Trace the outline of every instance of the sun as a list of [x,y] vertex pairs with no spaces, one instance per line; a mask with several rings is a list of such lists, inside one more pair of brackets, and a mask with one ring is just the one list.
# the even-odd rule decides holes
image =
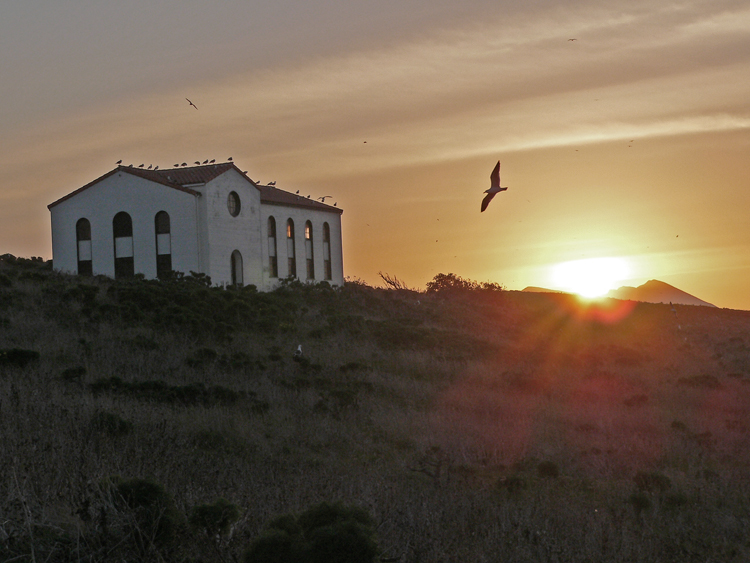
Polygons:
[[571,261],[557,264],[552,267],[552,280],[561,289],[589,298],[598,297],[617,287],[622,280],[627,279],[630,273],[630,266],[626,259],[618,257],[601,257]]

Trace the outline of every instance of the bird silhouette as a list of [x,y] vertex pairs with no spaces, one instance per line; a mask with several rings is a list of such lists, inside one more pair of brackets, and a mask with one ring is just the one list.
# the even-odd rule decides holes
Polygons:
[[155,166],[153,170],[155,171],[159,169],[159,168],[158,164],[157,166]]
[[205,165],[209,162],[207,158],[202,164]]
[[231,162],[233,159],[230,155],[227,160]]
[[500,186],[500,161],[498,161],[490,176],[491,182],[491,187],[483,193],[487,194],[482,201],[481,206],[481,212],[484,212],[491,201],[497,193],[507,190],[509,188]]
[[316,198],[319,200],[324,203],[326,198],[332,198],[332,196],[328,195],[330,196],[323,196]]
[[187,97],[186,99],[189,103],[189,105],[193,107],[197,110],[198,109],[196,105],[190,100]]
[[137,167],[139,168],[143,168],[145,164],[141,164]]
[[337,202],[335,202],[334,205],[334,207],[337,207]]
[[299,190],[298,190],[294,193],[299,194]]
[[267,185],[274,186],[276,185],[276,181],[271,181],[267,183],[269,184]]
[[210,164],[214,164],[215,163],[215,159],[211,159],[209,162]]
[[182,167],[186,167],[187,165],[187,163],[183,162],[181,165]]
[[154,165],[150,164],[147,169],[150,170],[151,170],[153,166]]
[[122,159],[121,159],[117,161],[116,164],[119,165],[122,163]]
[[200,161],[195,161],[194,163],[195,165],[199,165],[201,164]]
[[175,168],[181,166],[178,164],[174,164],[173,167]]

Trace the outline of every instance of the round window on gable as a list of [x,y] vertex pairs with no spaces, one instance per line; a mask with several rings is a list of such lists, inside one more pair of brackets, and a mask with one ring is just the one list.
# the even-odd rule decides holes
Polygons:
[[233,191],[229,193],[227,202],[229,213],[234,217],[238,216],[241,208],[240,199],[236,192]]

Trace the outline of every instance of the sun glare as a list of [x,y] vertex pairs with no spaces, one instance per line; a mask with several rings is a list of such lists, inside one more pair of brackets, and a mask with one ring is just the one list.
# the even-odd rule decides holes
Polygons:
[[589,298],[598,297],[617,287],[621,281],[628,278],[630,271],[629,263],[624,258],[610,257],[601,257],[571,261],[558,264],[552,267],[552,280],[561,289]]

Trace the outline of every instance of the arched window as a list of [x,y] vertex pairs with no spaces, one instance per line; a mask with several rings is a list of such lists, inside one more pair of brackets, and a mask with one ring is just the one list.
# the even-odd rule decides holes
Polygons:
[[168,275],[172,271],[171,252],[171,238],[170,219],[169,214],[164,211],[160,211],[155,215],[156,257],[157,277],[162,278]]
[[239,286],[243,285],[243,265],[241,253],[237,250],[234,250],[231,256],[231,281],[232,285]]
[[239,196],[236,192],[233,191],[229,193],[227,201],[228,210],[231,216],[235,217],[238,216],[241,210],[241,204]]
[[288,267],[288,276],[296,277],[296,262],[295,251],[294,228],[294,224],[291,218],[287,221],[287,245]]
[[324,272],[324,280],[331,280],[332,278],[331,260],[330,243],[330,229],[329,225],[326,221],[323,225],[323,250]]
[[313,231],[311,222],[307,221],[305,225],[305,247],[307,270],[307,279],[315,279],[314,267],[313,244]]
[[91,227],[89,221],[84,218],[80,218],[76,224],[77,254],[77,271],[79,275],[93,276],[92,259]]
[[130,215],[124,212],[118,212],[113,219],[114,250],[115,262],[115,279],[134,276],[134,261],[132,221]]
[[276,223],[274,217],[270,216],[268,219],[268,231],[267,235],[268,241],[269,267],[269,275],[272,279],[278,277],[278,270],[276,246]]

